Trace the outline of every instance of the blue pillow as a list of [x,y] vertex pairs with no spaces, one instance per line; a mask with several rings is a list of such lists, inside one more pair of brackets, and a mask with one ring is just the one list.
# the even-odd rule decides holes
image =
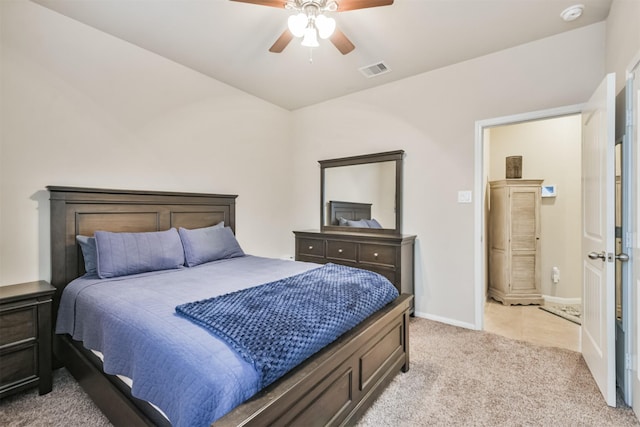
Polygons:
[[364,220],[367,224],[369,228],[382,228],[381,224],[376,220],[373,218],[371,219],[364,219]]
[[77,241],[80,246],[83,256],[85,268],[85,272],[89,274],[97,274],[97,261],[96,242],[94,237],[92,237],[81,235],[77,235],[76,238]]
[[348,226],[348,220],[342,217],[339,217],[338,220],[339,226]]
[[245,256],[232,231],[229,227],[220,227],[214,226],[205,228],[191,230],[183,228],[179,228],[179,232],[183,247],[187,266],[192,267],[200,264],[217,260]]
[[102,231],[96,231],[95,236],[97,252],[97,273],[100,278],[108,278],[154,271],[181,268],[184,264],[184,253],[177,229],[173,228],[168,230],[159,232],[125,233],[117,233]]
[[369,228],[369,226],[366,221],[367,220],[362,219],[360,220],[355,221],[353,220],[347,220],[347,225],[350,227],[356,227],[365,228]]

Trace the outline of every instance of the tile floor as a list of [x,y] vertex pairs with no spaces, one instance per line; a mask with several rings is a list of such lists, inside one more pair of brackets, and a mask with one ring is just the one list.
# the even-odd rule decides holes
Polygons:
[[506,306],[489,298],[485,305],[484,327],[486,331],[511,338],[525,341],[540,345],[558,347],[580,352],[581,346],[580,326],[572,322],[540,309],[538,305],[522,306],[518,305],[512,306]]

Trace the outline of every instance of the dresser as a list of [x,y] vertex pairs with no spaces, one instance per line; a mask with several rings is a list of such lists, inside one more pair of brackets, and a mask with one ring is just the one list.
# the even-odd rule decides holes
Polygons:
[[489,238],[489,283],[488,296],[506,305],[519,304],[542,304],[540,266],[540,224],[541,180],[521,179],[509,179],[490,182],[490,203],[488,232]]
[[0,399],[19,391],[32,387],[38,386],[40,394],[46,394],[52,390],[52,326],[51,315],[52,298],[55,288],[45,281],[37,281],[6,286],[0,286]]
[[294,231],[296,244],[295,255],[295,260],[319,263],[332,263],[350,266],[376,272],[384,276],[402,293],[414,294],[414,248],[416,235],[408,235],[355,233],[327,231]]

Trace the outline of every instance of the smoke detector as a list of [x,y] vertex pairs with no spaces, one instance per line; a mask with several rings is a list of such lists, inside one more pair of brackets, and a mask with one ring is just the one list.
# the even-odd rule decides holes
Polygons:
[[566,22],[570,22],[575,20],[579,18],[583,13],[584,9],[584,5],[580,4],[575,5],[571,6],[562,11],[560,15],[562,19]]

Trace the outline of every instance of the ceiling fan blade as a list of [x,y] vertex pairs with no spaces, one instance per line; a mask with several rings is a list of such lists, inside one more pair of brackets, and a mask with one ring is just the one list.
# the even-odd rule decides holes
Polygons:
[[337,28],[329,39],[344,56],[356,48],[351,41],[338,29]]
[[275,42],[271,47],[269,51],[273,53],[279,53],[283,51],[285,47],[289,44],[294,37],[292,33],[287,29],[286,29]]
[[339,12],[360,9],[375,7],[392,5],[395,0],[335,0],[338,4],[337,12]]
[[231,1],[247,3],[266,6],[281,8],[284,8],[287,1],[285,0],[229,0]]

